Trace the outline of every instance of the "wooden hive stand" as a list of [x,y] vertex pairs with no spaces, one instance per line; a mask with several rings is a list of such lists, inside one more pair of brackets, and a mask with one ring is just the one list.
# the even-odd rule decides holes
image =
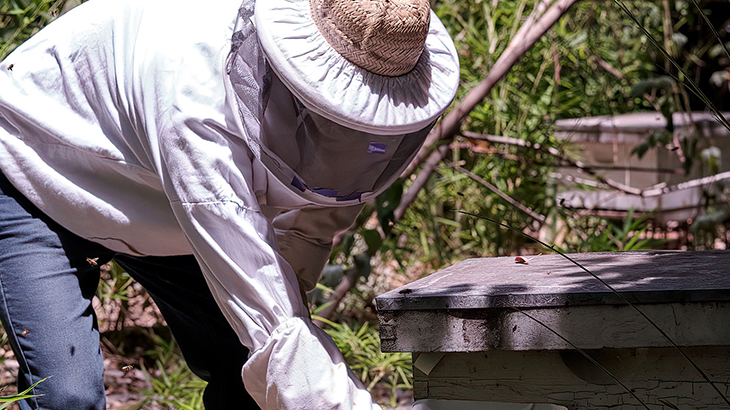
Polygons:
[[[382,346],[384,352],[413,352],[415,409],[426,410],[517,409],[646,409],[603,370],[571,347],[570,342],[590,355],[630,389],[649,409],[730,409],[725,400],[648,320],[598,281],[557,254],[524,258],[529,264],[516,263],[515,257],[469,259],[376,298]],[[579,254],[569,255],[619,291],[665,332],[706,373],[723,395],[729,395],[730,379],[730,251],[685,252],[649,251],[645,252]]]

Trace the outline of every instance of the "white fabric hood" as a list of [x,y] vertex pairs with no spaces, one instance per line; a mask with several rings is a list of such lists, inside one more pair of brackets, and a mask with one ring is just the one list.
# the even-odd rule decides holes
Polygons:
[[442,114],[454,98],[459,82],[459,68],[458,57],[453,42],[445,28],[436,15],[432,12],[425,48],[415,68],[407,74],[395,77],[382,76],[371,73],[351,63],[333,49],[319,31],[311,16],[309,0],[267,0],[258,2],[255,13],[255,21],[263,50],[271,66],[292,92],[309,108],[320,115],[347,127],[366,132],[388,135],[414,132],[426,127]]
[[280,182],[305,200],[327,206],[344,206],[371,200],[394,181],[413,157],[436,119],[452,101],[458,84],[458,59],[452,42],[438,18],[433,15],[425,49],[417,65],[410,73],[397,77],[386,77],[370,73],[344,59],[327,42],[318,31],[309,14],[309,0],[274,0],[257,3],[255,12],[244,5],[239,16],[233,38],[233,52],[228,71],[234,88],[247,141],[254,154]]

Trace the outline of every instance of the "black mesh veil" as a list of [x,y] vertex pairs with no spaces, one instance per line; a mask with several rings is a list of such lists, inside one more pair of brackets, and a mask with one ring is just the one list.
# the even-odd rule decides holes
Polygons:
[[407,165],[423,142],[431,126],[416,132],[397,135],[378,135],[351,129],[336,123],[315,113],[295,98],[267,64],[252,21],[254,1],[247,0],[242,5],[233,38],[233,45],[228,71],[235,93],[247,143],[254,154],[285,186],[313,201],[324,205],[335,203],[349,204],[362,201],[387,187]]
[[232,39],[232,46],[227,69],[235,93],[240,116],[243,124],[246,142],[256,157],[260,158],[259,137],[264,108],[268,99],[268,91],[270,83],[271,74],[259,42],[253,20],[255,0],[244,0],[239,11]]

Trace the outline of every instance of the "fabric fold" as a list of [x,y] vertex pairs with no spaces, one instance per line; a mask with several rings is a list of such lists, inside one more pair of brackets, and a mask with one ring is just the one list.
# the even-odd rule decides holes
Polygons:
[[373,403],[370,395],[366,389],[348,368],[340,351],[330,337],[308,319],[296,317],[280,324],[274,331],[263,347],[253,353],[242,369],[242,376],[246,388],[262,409],[267,410],[292,409],[381,410],[380,406]]

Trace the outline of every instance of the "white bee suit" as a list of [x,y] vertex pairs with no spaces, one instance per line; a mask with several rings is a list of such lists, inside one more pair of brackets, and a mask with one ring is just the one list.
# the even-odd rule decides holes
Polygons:
[[[363,202],[378,192],[350,197],[324,196],[320,202],[309,189],[300,192],[286,184],[292,169],[264,164],[277,156],[260,153],[264,101],[279,98],[267,88],[272,81],[255,35],[252,0],[216,0],[203,4],[186,0],[91,0],[51,23],[0,63],[0,169],[14,186],[46,214],[72,232],[115,251],[137,255],[195,255],[216,301],[243,344],[253,352],[241,372],[246,388],[263,409],[380,409],[356,377],[350,372],[334,342],[311,322],[298,287],[312,288],[328,256],[333,235],[351,225]],[[396,176],[400,166],[380,176],[377,186],[380,191]],[[405,165],[410,154],[399,160]]]
[[[8,179],[43,211],[76,234],[122,252],[145,255],[196,254],[213,294],[243,343],[255,351],[243,371],[244,383],[263,409],[377,408],[364,388],[349,373],[335,344],[309,321],[292,268],[274,248],[276,233],[258,201],[292,205],[287,191],[277,188],[261,165],[256,166],[241,135],[238,112],[225,69],[240,0],[219,1],[202,5],[192,2],[94,0],[74,10],[33,37],[1,64],[0,82],[0,164]],[[315,238],[328,236],[328,232],[300,233],[294,221],[287,243],[306,242],[309,248],[320,248]],[[342,221],[324,223],[324,229],[341,230],[351,223],[353,215],[345,215]],[[323,228],[312,219],[316,212],[310,208],[307,225]],[[341,212],[353,214],[352,207]]]

